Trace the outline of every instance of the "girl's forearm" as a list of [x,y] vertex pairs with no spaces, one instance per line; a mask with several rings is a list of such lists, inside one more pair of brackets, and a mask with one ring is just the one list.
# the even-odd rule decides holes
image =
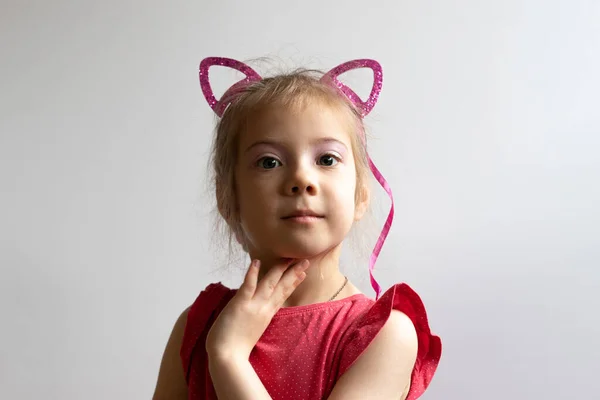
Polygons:
[[219,400],[272,400],[272,399],[248,359],[228,357],[209,356],[209,371],[215,391]]

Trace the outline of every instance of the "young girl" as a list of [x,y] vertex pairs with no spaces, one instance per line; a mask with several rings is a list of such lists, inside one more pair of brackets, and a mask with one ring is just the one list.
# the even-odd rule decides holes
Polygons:
[[[355,221],[360,220],[369,205],[368,175],[371,171],[391,197],[391,191],[368,155],[362,119],[375,106],[381,87],[381,66],[373,60],[356,60],[341,65],[320,77],[307,70],[263,79],[247,65],[226,58],[206,58],[200,65],[200,83],[208,103],[219,117],[213,151],[216,197],[220,214],[252,261],[240,289],[229,289],[219,282],[208,285],[176,322],[162,360],[154,399],[217,399],[221,400],[264,399],[376,399],[380,400],[417,399],[429,385],[440,359],[441,343],[439,338],[431,334],[425,310],[419,296],[405,284],[395,284],[380,297],[380,288],[371,273],[392,220],[393,206],[370,262],[371,281],[377,297],[374,301],[363,294],[338,270],[342,243]],[[374,71],[374,83],[369,99],[364,102],[336,77],[349,69],[369,67]],[[246,78],[232,86],[218,102],[213,94],[207,69],[214,65],[230,67],[244,73]]]

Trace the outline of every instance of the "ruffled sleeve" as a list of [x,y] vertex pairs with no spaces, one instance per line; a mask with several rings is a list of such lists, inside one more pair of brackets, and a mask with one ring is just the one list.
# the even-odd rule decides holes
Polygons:
[[386,291],[362,316],[358,318],[342,349],[337,379],[339,379],[364,351],[379,332],[389,317],[392,309],[400,311],[407,315],[413,322],[418,336],[418,350],[416,362],[412,374],[411,386],[406,400],[414,400],[421,396],[429,385],[437,368],[441,354],[441,339],[431,333],[425,308],[418,294],[405,284],[396,284]]
[[207,333],[206,327],[208,323],[214,319],[214,315],[219,312],[222,304],[230,296],[230,290],[220,283],[210,283],[198,296],[190,308],[188,314],[180,351],[181,359],[185,373],[186,382],[190,385],[190,375],[192,367],[192,357],[198,359],[200,366],[205,358],[205,350],[204,345]]

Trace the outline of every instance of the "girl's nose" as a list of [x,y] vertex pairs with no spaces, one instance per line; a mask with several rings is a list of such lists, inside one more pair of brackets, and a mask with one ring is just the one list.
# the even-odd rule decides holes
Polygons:
[[318,190],[317,180],[314,175],[310,169],[306,168],[298,167],[294,172],[287,184],[286,190],[286,194],[290,195],[294,195],[307,194],[313,195],[317,194]]
[[316,190],[314,186],[312,185],[305,185],[307,186],[301,185],[303,186],[293,186],[291,189],[291,194],[303,194],[301,193],[306,192],[309,194],[315,194]]

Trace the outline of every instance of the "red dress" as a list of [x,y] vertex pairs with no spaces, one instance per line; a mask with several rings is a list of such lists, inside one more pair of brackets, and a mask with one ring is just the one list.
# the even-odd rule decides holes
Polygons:
[[[376,301],[360,293],[343,299],[301,306],[280,308],[251,353],[249,360],[273,400],[318,399],[327,399],[337,381],[367,347],[388,319],[392,309],[402,311],[412,320],[418,335],[418,353],[407,400],[417,399],[427,388],[436,370],[441,354],[441,340],[430,332],[426,312],[420,297],[406,284],[396,284],[389,289]],[[189,310],[180,354],[182,359],[190,400],[218,400],[209,374],[205,342],[209,330],[217,316],[237,291],[226,287],[219,282],[208,285],[200,294]]]

